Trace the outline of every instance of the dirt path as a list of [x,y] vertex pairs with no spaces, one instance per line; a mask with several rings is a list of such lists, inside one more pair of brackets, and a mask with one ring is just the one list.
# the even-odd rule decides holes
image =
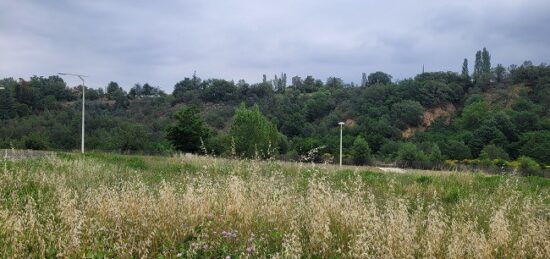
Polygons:
[[405,169],[394,167],[376,167],[379,169],[383,171],[384,172],[388,172],[401,173],[405,173],[406,171]]

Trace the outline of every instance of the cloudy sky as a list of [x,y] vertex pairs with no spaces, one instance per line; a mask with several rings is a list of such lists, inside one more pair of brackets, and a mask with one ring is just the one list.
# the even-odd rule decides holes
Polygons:
[[[332,1],[324,0],[231,0],[217,1],[201,0],[159,1],[123,0],[0,0],[0,77],[28,78],[32,75],[46,76],[61,72],[70,72],[90,75],[89,86],[104,87],[110,81],[116,81],[127,89],[137,82],[148,82],[170,92],[175,83],[196,71],[201,78],[244,79],[251,82],[259,82],[265,73],[271,78],[275,73],[286,72],[289,77],[311,75],[324,80],[330,76],[340,77],[347,82],[359,82],[362,72],[384,71],[399,79],[411,77],[420,72],[424,63],[427,71],[459,71],[464,57],[472,64],[475,52],[486,45],[492,56],[493,64],[501,63],[506,66],[530,60],[536,64],[550,61],[550,0],[426,0],[422,1],[404,0],[399,1],[349,0]],[[76,80],[67,78],[68,84],[76,84]]]

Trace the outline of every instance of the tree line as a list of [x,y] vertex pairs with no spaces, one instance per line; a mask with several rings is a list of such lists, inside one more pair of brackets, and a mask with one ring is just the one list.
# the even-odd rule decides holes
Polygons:
[[[464,59],[461,72],[426,72],[404,80],[394,81],[391,75],[380,71],[364,74],[360,85],[348,84],[339,78],[333,77],[323,80],[308,76],[304,78],[295,76],[288,80],[285,73],[268,80],[266,75],[261,82],[252,84],[242,80],[236,82],[219,79],[201,79],[195,74],[176,83],[170,95],[147,83],[134,85],[127,92],[114,81],[104,88],[86,90],[88,102],[87,146],[93,149],[123,152],[168,153],[176,151],[212,154],[222,156],[267,157],[274,156],[284,159],[316,161],[330,161],[339,154],[339,121],[345,122],[343,139],[345,162],[352,164],[366,164],[374,162],[415,161],[437,163],[445,160],[498,159],[513,161],[525,156],[543,166],[550,163],[550,156],[543,150],[550,150],[550,68],[547,64],[534,65],[530,62],[505,68],[500,64],[492,66],[489,51],[485,48],[476,52],[473,72],[469,73],[468,60]],[[0,90],[0,114],[3,126],[0,130],[0,147],[65,150],[78,149],[79,99],[81,87],[68,87],[62,79],[56,76],[14,80],[9,78],[0,81],[5,90]]]

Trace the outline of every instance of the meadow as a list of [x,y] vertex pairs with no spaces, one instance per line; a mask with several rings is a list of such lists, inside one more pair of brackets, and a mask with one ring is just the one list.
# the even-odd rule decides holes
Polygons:
[[208,157],[186,156],[163,157],[127,156],[99,153],[83,155],[61,153],[44,158],[15,161],[0,161],[0,258],[62,257],[109,258],[115,257],[200,258],[299,258],[303,257],[364,258],[550,258],[550,180],[540,177],[494,176],[479,173],[412,171],[401,173],[381,172],[376,168],[288,163],[268,161],[232,160]]

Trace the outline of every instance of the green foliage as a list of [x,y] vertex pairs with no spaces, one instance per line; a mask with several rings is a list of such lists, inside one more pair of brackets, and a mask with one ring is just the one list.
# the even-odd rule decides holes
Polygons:
[[115,107],[120,109],[124,109],[128,107],[130,103],[126,93],[121,87],[113,92],[110,95],[113,100],[115,100]]
[[106,90],[107,92],[106,94],[108,99],[111,100],[115,100],[115,93],[122,90],[122,89],[118,84],[118,83],[111,81],[107,86]]
[[539,165],[536,161],[529,157],[525,156],[520,156],[517,161],[519,165],[520,172],[524,175],[530,176],[535,175],[539,175],[541,169]]
[[7,87],[3,85],[5,84],[0,84],[0,87],[4,87],[4,89],[0,89],[0,120],[4,120],[13,118],[17,116],[17,112],[15,104],[15,101],[12,95],[12,89],[10,88],[5,88]]
[[[86,145],[89,149],[106,150],[118,152],[169,153],[174,150],[166,130],[172,122],[169,117],[183,105],[196,105],[194,115],[203,117],[206,123],[216,131],[204,138],[204,150],[213,155],[230,156],[232,149],[231,119],[239,103],[249,106],[257,105],[269,123],[263,128],[277,128],[281,133],[257,139],[251,128],[241,139],[240,152],[247,151],[246,157],[265,156],[265,146],[256,148],[258,141],[271,142],[271,148],[276,149],[283,159],[296,159],[307,156],[317,163],[338,155],[339,141],[337,123],[344,120],[348,124],[344,133],[344,150],[351,150],[358,135],[365,139],[373,155],[372,159],[390,162],[397,160],[402,142],[413,143],[422,156],[410,159],[430,160],[451,159],[514,159],[523,155],[531,157],[540,163],[549,163],[547,133],[550,129],[550,66],[543,64],[536,66],[529,61],[519,66],[511,65],[508,73],[501,64],[491,70],[491,58],[486,48],[477,53],[472,82],[469,77],[468,60],[464,59],[462,72],[427,72],[392,84],[390,75],[380,72],[364,74],[362,87],[347,84],[338,78],[330,77],[324,82],[311,76],[303,79],[297,75],[291,79],[292,85],[286,86],[286,75],[256,83],[226,81],[221,79],[201,79],[194,74],[175,84],[173,93],[167,96],[159,89],[148,84],[136,84],[128,93],[115,82],[110,82],[105,90],[88,88],[86,107]],[[0,81],[5,90],[0,90],[0,147],[25,148],[26,139],[32,134],[27,146],[60,150],[75,150],[80,146],[80,86],[69,87],[58,76],[34,77],[27,80],[6,78]],[[193,153],[201,148],[200,139],[191,135]],[[435,119],[424,129],[423,113]],[[310,155],[311,149],[318,149],[316,154]]]
[[433,163],[441,163],[444,159],[444,158],[438,145],[436,144],[435,143],[432,147],[429,157],[429,161]]
[[227,102],[236,99],[237,89],[233,82],[230,82],[225,80],[213,79],[210,80],[206,80],[203,84],[203,90],[201,93],[201,99],[206,102]]
[[412,143],[404,142],[406,143],[401,144],[401,145],[398,151],[398,160],[408,162],[418,162],[425,161],[427,160],[426,156],[422,151],[418,150],[416,146]]
[[147,83],[146,82],[143,86],[138,83],[138,84],[133,85],[135,86],[130,89],[128,96],[132,99],[147,97],[157,97],[167,95],[158,87],[154,87]]
[[325,116],[334,108],[332,103],[330,101],[330,97],[328,93],[324,92],[318,92],[313,94],[311,98],[307,101],[304,108],[304,112],[308,121],[312,122]]
[[465,79],[469,80],[469,74],[468,63],[468,59],[465,58],[463,62],[461,74],[461,78],[462,77]]
[[135,124],[127,122],[120,124],[114,131],[110,136],[110,144],[112,145],[111,150],[118,150],[123,152],[130,151],[136,151],[145,150],[147,147],[147,139],[150,139],[149,133],[143,125]]
[[267,158],[275,154],[278,145],[279,135],[275,125],[269,121],[262,115],[257,104],[249,109],[242,103],[236,110],[233,123],[230,134],[234,141],[237,154],[244,157],[251,158],[259,157],[263,158]]
[[483,159],[495,160],[496,159],[509,160],[509,156],[505,150],[504,149],[493,144],[492,144],[485,146],[481,151],[480,158]]
[[519,152],[520,155],[531,157],[540,163],[545,164],[550,164],[550,130],[540,131],[526,133],[521,136]]
[[408,126],[417,126],[421,124],[423,119],[424,110],[423,106],[419,103],[415,101],[406,100],[401,102],[393,104],[391,108],[391,116],[394,121],[399,125]]
[[355,139],[351,148],[351,155],[355,164],[363,165],[369,163],[371,155],[371,151],[369,147],[368,143],[363,137],[359,136],[358,135]]
[[34,133],[26,136],[23,140],[25,149],[36,150],[47,150],[49,147],[49,143],[46,137],[42,135],[34,134]]
[[449,159],[458,160],[462,160],[466,159],[471,158],[471,152],[468,146],[461,142],[453,140],[451,140],[442,146],[443,148],[443,152]]
[[172,94],[177,102],[192,102],[193,100],[198,98],[199,92],[201,85],[202,80],[194,74],[192,78],[187,78],[187,77],[183,80],[175,84],[174,89]]
[[482,101],[478,101],[471,104],[465,107],[462,113],[461,122],[464,128],[469,129],[474,129],[478,127],[488,118],[489,114],[489,108],[486,103]]
[[400,145],[398,142],[392,141],[386,141],[386,142],[382,144],[378,152],[379,155],[383,158],[395,159],[397,155]]
[[210,130],[198,115],[199,110],[195,107],[184,107],[174,114],[176,122],[167,128],[167,137],[172,143],[176,150],[184,152],[196,153],[200,151],[201,146],[203,141],[208,141],[208,139],[211,134]]
[[390,84],[391,82],[392,76],[383,72],[379,71],[378,71],[368,75],[368,85],[371,86],[377,84],[384,84],[382,85]]

